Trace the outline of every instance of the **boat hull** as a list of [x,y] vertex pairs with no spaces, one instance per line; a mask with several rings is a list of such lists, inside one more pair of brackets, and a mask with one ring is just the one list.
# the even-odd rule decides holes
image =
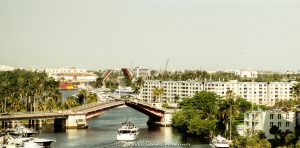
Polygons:
[[41,142],[34,142],[41,146],[47,147],[51,147],[50,146],[53,141],[45,141]]
[[229,148],[229,145],[227,144],[209,144],[215,148]]
[[136,140],[138,136],[138,131],[137,133],[133,133],[123,134],[118,134],[117,136],[117,140],[120,141],[131,141]]

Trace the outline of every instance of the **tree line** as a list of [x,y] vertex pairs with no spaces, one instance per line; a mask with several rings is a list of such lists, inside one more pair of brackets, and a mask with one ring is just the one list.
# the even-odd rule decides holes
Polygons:
[[148,79],[153,80],[159,80],[170,81],[168,80],[177,81],[185,81],[189,80],[202,81],[222,81],[237,80],[243,82],[271,82],[292,81],[296,81],[300,82],[300,74],[281,74],[277,73],[267,74],[258,74],[256,78],[250,78],[242,77],[231,72],[227,72],[219,71],[212,73],[208,73],[207,71],[203,70],[188,70],[183,72],[179,72],[179,71],[171,73],[172,72],[158,73],[153,70],[148,78]]
[[[0,105],[1,109],[0,112],[4,113],[11,112],[25,112],[46,111],[50,111],[62,109],[69,108],[74,105],[74,99],[76,103],[77,101],[76,105],[80,105],[79,98],[80,100],[80,92],[78,97],[74,97],[72,103],[72,97],[68,100],[62,103],[62,95],[59,89],[59,81],[57,81],[53,78],[48,76],[45,72],[35,72],[17,69],[13,71],[4,71],[0,72]],[[95,94],[84,93],[85,100],[89,100],[95,101]],[[92,102],[88,101],[86,102]]]
[[[222,135],[229,139],[234,140],[233,147],[266,147],[277,146],[291,146],[289,145],[295,146],[296,144],[300,145],[300,140],[297,144],[298,137],[296,133],[288,132],[281,132],[277,127],[273,127],[270,129],[270,133],[276,135],[280,135],[281,138],[278,140],[267,140],[263,133],[260,132],[248,137],[241,137],[238,133],[236,127],[240,124],[244,124],[244,113],[252,109],[256,110],[260,108],[260,109],[264,110],[270,108],[263,105],[252,104],[243,98],[235,95],[230,89],[226,94],[224,98],[222,98],[213,92],[202,91],[196,94],[192,97],[185,98],[179,105],[180,110],[174,113],[172,119],[172,123],[174,127],[187,134],[195,135],[206,138],[212,137],[212,135]],[[286,102],[298,103],[300,102],[299,98]],[[276,105],[283,104],[278,102]]]

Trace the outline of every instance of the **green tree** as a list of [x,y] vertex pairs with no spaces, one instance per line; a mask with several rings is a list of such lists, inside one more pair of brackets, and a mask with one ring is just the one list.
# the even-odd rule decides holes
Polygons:
[[86,103],[87,95],[87,90],[83,89],[81,90],[80,91],[78,95],[79,103],[81,105],[85,103]]
[[93,93],[88,93],[87,96],[87,103],[96,103],[98,100],[98,98],[97,94]]
[[236,138],[233,142],[232,147],[235,148],[245,148],[247,145],[247,137],[244,137],[240,136]]
[[284,137],[285,139],[285,143],[287,146],[295,144],[297,141],[296,133],[294,132],[288,134]]
[[99,88],[103,86],[103,80],[102,76],[98,76],[95,81],[91,83],[91,87],[92,86],[95,88]]
[[300,137],[296,143],[295,147],[298,148],[300,148]]
[[217,111],[217,100],[220,98],[215,93],[211,92],[202,91],[198,93],[193,97],[191,98],[186,98],[179,104],[182,109],[187,110],[201,110],[205,116],[206,117],[210,116],[210,115],[214,116]]
[[79,105],[79,104],[75,97],[73,96],[68,97],[65,101],[64,104],[64,105],[66,109],[70,109]]
[[164,103],[160,106],[163,106],[161,107],[166,109],[168,106],[168,104],[167,103]]
[[236,148],[271,148],[271,144],[268,140],[264,138],[260,139],[258,135],[257,134],[249,137],[241,137],[241,136],[237,138],[233,141],[233,146],[231,147]]
[[294,86],[292,88],[292,92],[293,96],[295,99],[299,99],[300,97],[300,83],[298,83],[294,84]]
[[281,133],[281,131],[278,126],[274,125],[270,128],[270,131],[269,129],[270,134],[273,134],[275,138],[276,139],[277,139],[277,135]]
[[247,111],[251,110],[251,108],[252,104],[248,101],[241,97],[237,97],[235,101],[235,103],[239,111],[239,112],[244,113]]
[[144,81],[142,77],[138,77],[137,79],[133,81],[133,85],[132,86],[135,94],[139,94],[140,93],[140,89],[143,87],[144,83]]
[[215,126],[216,122],[216,119],[212,120],[208,118],[204,119],[202,119],[198,116],[195,116],[189,120],[187,128],[188,130],[187,132],[191,134],[194,134],[199,135],[205,137],[209,137],[210,132],[213,131],[214,131]]
[[159,97],[159,98],[158,102],[162,102],[161,96],[164,94],[164,89],[162,88],[155,87],[152,91],[152,93],[155,98],[155,102],[157,102],[157,97]]
[[[24,110],[29,111],[33,111],[37,110],[39,102],[43,102],[48,97],[53,97],[53,94],[58,92],[58,82],[53,79],[48,77],[46,73],[42,72],[34,72],[23,70],[17,69],[13,71],[8,71],[0,72],[0,101],[2,109],[0,110],[3,112],[16,112]],[[57,103],[61,101],[60,98],[55,98],[55,102]]]
[[226,131],[230,130],[229,132],[229,139],[231,139],[232,130],[230,129],[234,128],[232,127],[232,123],[233,117],[239,114],[239,111],[237,106],[235,102],[235,95],[233,91],[229,90],[230,91],[227,91],[225,96],[224,99],[220,100],[219,107],[219,118],[223,120],[226,126]]
[[258,138],[261,139],[266,139],[265,132],[261,131],[258,131],[257,134]]
[[179,110],[181,111],[178,111],[174,113],[173,112],[172,119],[172,125],[177,128],[181,130],[182,131],[187,131],[187,126],[189,118],[188,120],[187,117],[188,117],[185,112],[186,111]]
[[218,97],[215,93],[202,91],[204,92],[202,92],[197,93],[194,97],[184,99],[180,104],[181,110],[175,113],[173,117],[172,118],[173,126],[183,131],[191,134],[198,135],[205,137],[209,136],[211,132],[211,131],[215,131],[216,123],[217,103]]

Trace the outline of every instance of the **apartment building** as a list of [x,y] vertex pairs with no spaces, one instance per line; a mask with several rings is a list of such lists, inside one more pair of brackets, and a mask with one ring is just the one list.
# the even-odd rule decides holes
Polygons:
[[146,80],[143,87],[141,90],[141,99],[145,99],[149,101],[153,98],[152,91],[155,87],[164,88],[164,94],[162,95],[162,99],[171,100],[177,95],[181,98],[190,97],[196,93],[202,91],[209,91],[214,92],[218,95],[225,96],[227,91],[231,90],[238,96],[240,96],[251,102],[258,104],[269,105],[274,105],[276,101],[292,99],[292,92],[291,90],[295,82],[239,82],[235,80],[232,80],[228,82],[209,82],[187,81],[166,81],[150,80]]
[[273,126],[277,126],[282,132],[289,131],[294,131],[296,127],[296,112],[289,111],[285,111],[278,109],[274,110],[262,111],[254,111],[246,112],[244,118],[244,127],[243,131],[244,131],[243,135],[250,135],[258,131],[263,131],[268,139],[275,139],[274,135],[270,134],[270,128]]

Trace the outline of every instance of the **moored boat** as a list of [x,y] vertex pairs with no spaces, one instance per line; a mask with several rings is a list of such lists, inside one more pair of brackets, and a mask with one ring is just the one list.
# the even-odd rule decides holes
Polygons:
[[35,143],[36,143],[41,146],[48,147],[50,147],[51,144],[54,140],[42,138],[35,138],[31,141]]
[[219,135],[218,136],[213,138],[210,145],[214,147],[215,148],[229,148],[229,141],[225,138]]
[[27,137],[33,136],[32,135],[37,133],[37,131],[31,128],[27,128],[24,126],[18,123],[16,128],[11,132],[11,134],[16,135],[21,135]]

